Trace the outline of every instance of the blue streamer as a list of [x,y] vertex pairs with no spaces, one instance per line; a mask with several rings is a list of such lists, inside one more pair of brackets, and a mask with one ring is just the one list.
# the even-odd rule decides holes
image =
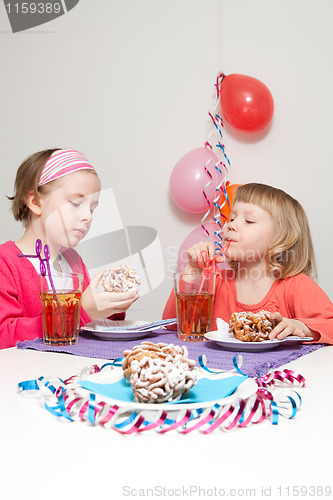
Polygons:
[[288,398],[290,401],[292,405],[292,415],[288,418],[290,419],[294,418],[296,416],[298,409],[295,401],[292,397],[288,396]]
[[68,420],[73,421],[73,420],[70,416],[65,406],[64,396],[63,392],[58,398],[58,404],[53,407],[49,406],[46,402],[44,405],[45,409],[51,413],[52,414],[59,417],[62,416]]
[[170,425],[169,426],[174,424],[176,421],[177,420],[169,419],[167,418],[164,422],[164,424]]
[[272,423],[273,425],[277,425],[278,424],[279,414],[278,407],[275,401],[270,401],[272,412]]
[[89,403],[88,408],[88,420],[93,424],[95,424],[95,412],[96,400],[96,396],[94,393],[90,393]]
[[64,392],[61,392],[63,393],[59,396],[58,401],[59,408],[62,416],[71,421],[73,421],[73,420],[70,416],[66,408],[65,403],[64,396]]
[[[44,377],[25,381],[18,383],[18,389],[21,391],[39,390],[43,386],[48,389],[56,398],[57,403],[54,407],[44,403],[45,409],[55,416],[62,416],[72,422],[74,421],[67,410],[66,405],[65,397],[67,393],[66,387],[56,387]],[[274,400],[268,398],[272,413],[272,424],[277,425],[281,416],[291,419],[295,417],[299,408],[302,404],[302,399],[298,392],[292,391],[296,397],[286,395],[287,400],[281,401],[280,405]],[[97,402],[95,393],[90,393],[88,405],[87,420],[95,425],[96,423],[95,415]],[[191,411],[189,419],[181,428],[186,429],[188,423],[200,417],[207,408],[198,408]],[[198,358],[200,367],[210,374],[217,374],[226,373],[226,370],[218,371],[214,371],[207,368],[206,363],[206,356],[200,355]],[[130,416],[123,421],[115,425],[116,428],[121,429],[132,423],[139,415],[136,411],[133,411]],[[248,377],[239,367],[240,358],[238,354],[233,357],[233,364],[237,372],[243,376]],[[123,358],[118,358],[110,362],[104,364],[100,369],[100,371],[109,366],[121,366]],[[221,405],[216,402],[210,409],[213,415],[208,423],[212,424]],[[158,429],[163,429],[165,425],[170,426],[178,421],[167,417]],[[257,377],[257,384],[262,387],[261,380],[263,368],[259,370]],[[245,421],[245,407],[239,419],[239,425]],[[145,419],[140,426],[145,427],[154,423]],[[238,403],[238,412],[241,407],[242,401]],[[66,385],[64,381],[58,378],[61,384]],[[287,416],[290,411],[291,409],[291,415]]]
[[136,411],[132,411],[134,412],[126,419],[122,422],[114,426],[120,429],[127,426],[128,425],[132,422],[134,421],[137,416],[138,415]]
[[239,373],[244,376],[248,376],[243,372],[241,371],[238,365],[238,355],[237,355],[233,357],[233,364],[237,371]]
[[105,363],[105,364],[101,366],[100,371],[102,371],[105,367],[109,366],[113,366],[120,367],[122,366],[122,362],[124,358],[117,358],[111,362]]
[[[28,380],[23,382],[18,383],[18,388],[20,391],[33,390],[39,390],[39,386],[37,382],[37,380]],[[40,381],[42,380],[42,376],[40,379],[37,379]]]
[[225,152],[225,146],[223,144],[219,143],[215,146],[221,149],[223,153],[223,154],[227,161],[229,166],[231,166],[231,165],[230,161]]
[[208,369],[204,361],[203,356],[204,355],[200,355],[198,358],[201,369],[202,368],[206,371],[210,373],[215,374],[225,373],[225,370],[219,371],[218,372]]
[[61,416],[61,411],[59,405],[57,405],[53,407],[50,406],[45,403],[44,408],[52,414],[56,416]]

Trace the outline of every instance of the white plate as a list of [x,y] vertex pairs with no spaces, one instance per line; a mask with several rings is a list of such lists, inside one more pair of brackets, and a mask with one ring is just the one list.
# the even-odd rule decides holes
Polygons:
[[104,340],[134,340],[144,338],[152,334],[153,331],[160,327],[155,325],[143,330],[139,329],[149,322],[141,321],[134,321],[128,320],[116,321],[106,319],[102,320],[98,320],[91,323],[88,323],[81,328],[82,331],[91,333],[95,336]]
[[[96,394],[96,399],[109,403],[115,404],[124,409],[132,410],[137,409],[150,411],[151,410],[157,410],[176,411],[184,409],[193,409],[210,407],[217,403],[221,405],[229,404],[234,400],[239,398],[246,399],[255,394],[258,388],[257,384],[254,379],[249,377],[244,380],[236,389],[233,394],[223,399],[196,403],[165,403],[161,404],[153,403],[142,403],[122,401]],[[123,377],[123,369],[115,367],[111,370],[104,369],[100,372],[88,376],[83,380],[97,383],[110,383],[120,381]],[[219,373],[214,375],[198,367],[198,378],[223,378],[238,375],[235,370],[223,373]],[[90,391],[76,386],[78,390],[85,394]]]
[[206,333],[205,336],[208,340],[216,341],[215,342],[226,350],[235,351],[264,351],[271,350],[277,347],[283,343],[289,342],[291,343],[309,341],[314,340],[309,337],[295,337],[291,336],[286,338],[282,340],[277,339],[264,341],[260,342],[244,342],[224,334],[220,331],[212,331]]

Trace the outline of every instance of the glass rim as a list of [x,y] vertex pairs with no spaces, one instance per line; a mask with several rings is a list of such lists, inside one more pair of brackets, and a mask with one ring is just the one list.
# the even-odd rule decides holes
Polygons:
[[192,276],[195,274],[201,275],[203,274],[207,276],[212,275],[217,275],[218,273],[218,271],[213,271],[205,272],[205,270],[203,269],[199,269],[195,271],[195,273],[179,271],[180,272],[174,272],[173,275],[174,277],[178,275]]
[[48,274],[47,272],[45,276],[39,273],[39,277],[43,278],[47,278],[51,276],[60,277],[80,277],[84,277],[84,274],[82,273],[78,273],[72,272],[74,273],[67,272],[61,273],[63,272],[53,272],[55,273]]

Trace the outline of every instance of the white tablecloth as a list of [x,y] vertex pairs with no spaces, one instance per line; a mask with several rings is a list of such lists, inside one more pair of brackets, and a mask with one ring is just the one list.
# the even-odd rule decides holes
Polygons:
[[150,431],[139,435],[123,436],[112,430],[82,422],[71,423],[52,415],[41,406],[38,398],[25,397],[17,392],[17,384],[24,380],[53,375],[65,378],[78,373],[85,365],[104,364],[105,360],[83,358],[64,354],[12,349],[0,350],[1,418],[0,435],[0,492],[3,499],[77,499],[166,498],[176,497],[195,498],[221,498],[225,497],[262,498],[294,498],[299,490],[299,498],[331,498],[313,489],[333,485],[332,459],[333,371],[333,347],[325,347],[284,366],[299,372],[306,378],[308,387],[298,390],[303,400],[302,409],[292,421],[281,417],[278,426],[273,426],[269,421],[228,432],[217,430],[208,436],[196,431],[187,435],[181,435],[175,431],[162,435]]

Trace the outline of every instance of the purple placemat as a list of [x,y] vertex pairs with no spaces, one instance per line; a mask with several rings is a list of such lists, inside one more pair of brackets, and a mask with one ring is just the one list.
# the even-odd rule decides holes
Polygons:
[[108,360],[123,357],[124,350],[129,349],[145,340],[156,342],[172,343],[179,345],[185,345],[188,349],[190,357],[197,361],[200,355],[206,355],[208,367],[226,370],[234,369],[233,362],[234,355],[241,354],[243,357],[242,371],[248,375],[254,377],[262,368],[264,373],[273,368],[276,368],[320,348],[325,346],[325,344],[282,344],[270,351],[254,352],[233,352],[225,350],[213,341],[198,342],[194,343],[190,342],[185,343],[178,340],[176,332],[166,332],[165,328],[155,331],[144,339],[121,341],[112,341],[99,339],[93,335],[85,332],[81,334],[76,345],[68,346],[59,346],[55,347],[44,345],[40,337],[30,341],[20,342],[16,343],[19,349],[32,349],[40,351],[50,351],[66,353],[80,356],[104,359]]

